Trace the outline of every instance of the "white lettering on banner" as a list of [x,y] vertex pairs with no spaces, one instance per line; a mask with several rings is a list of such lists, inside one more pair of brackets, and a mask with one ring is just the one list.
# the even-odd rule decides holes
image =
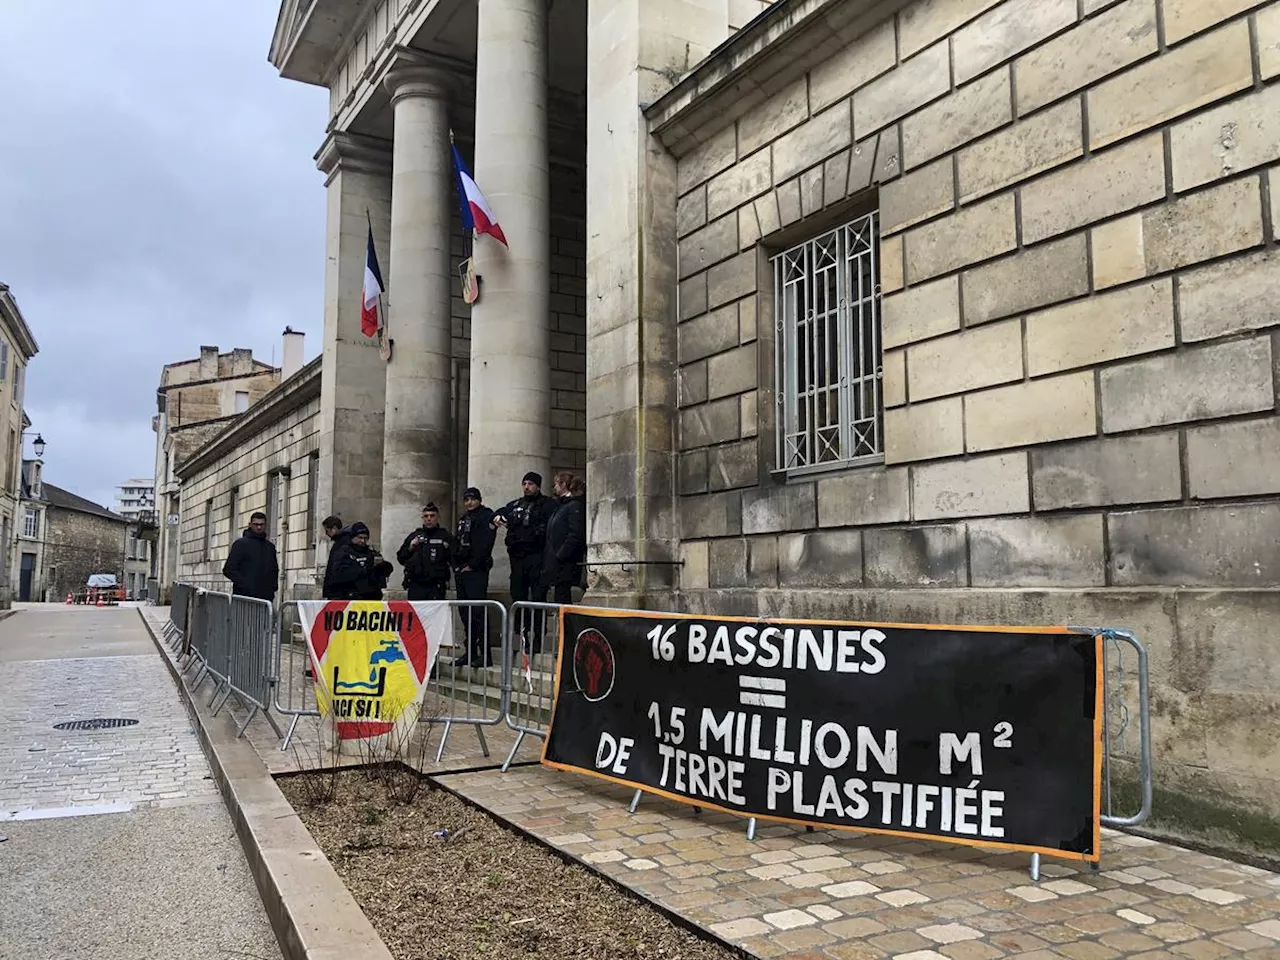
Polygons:
[[[731,756],[741,756],[780,763],[808,765],[814,756],[828,769],[840,769],[854,752],[857,772],[866,772],[871,757],[886,775],[897,775],[897,730],[885,730],[881,742],[869,727],[857,726],[853,736],[839,723],[827,722],[815,727],[814,720],[803,718],[792,728],[794,736],[788,737],[788,718],[729,711],[720,719],[710,707],[703,707],[699,724],[699,748],[704,751],[713,748]],[[772,744],[767,740],[772,727]]]
[[623,776],[627,770],[627,763],[630,757],[630,752],[634,745],[635,741],[629,738],[617,739],[606,732],[602,732],[595,760],[597,769],[612,767],[612,772]]
[[[687,625],[684,647],[689,664],[700,664],[794,670],[814,670],[824,672],[878,674],[886,668],[886,657],[881,647],[887,636],[878,629],[822,629],[745,625],[735,628],[723,624],[710,631],[703,623],[693,622]],[[649,632],[654,658],[669,661],[674,659],[676,644],[671,638],[683,624],[676,624],[664,630],[659,626]]]

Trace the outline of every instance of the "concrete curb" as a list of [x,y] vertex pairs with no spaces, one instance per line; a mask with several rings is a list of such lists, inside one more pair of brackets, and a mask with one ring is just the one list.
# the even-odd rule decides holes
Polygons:
[[228,711],[217,717],[193,698],[150,622],[139,609],[140,618],[180,692],[235,827],[262,900],[285,960],[394,960],[390,952],[276,784],[249,741],[236,738],[236,725]]

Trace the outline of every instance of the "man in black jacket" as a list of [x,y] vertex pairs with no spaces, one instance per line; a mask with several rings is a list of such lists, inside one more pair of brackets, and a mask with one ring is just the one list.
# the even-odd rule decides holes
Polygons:
[[[506,545],[510,560],[510,590],[513,601],[546,601],[546,591],[542,583],[547,524],[556,507],[556,502],[541,492],[542,476],[530,470],[523,478],[524,497],[510,502],[495,512],[494,524],[507,530]],[[536,611],[530,622],[531,653],[540,651],[543,631],[543,615]],[[523,631],[525,624],[519,624],[516,629]]]
[[452,560],[456,549],[456,542],[453,536],[439,526],[438,507],[433,503],[428,503],[422,510],[423,526],[408,535],[397,553],[397,558],[404,570],[404,582],[409,600],[444,600],[451,573]]
[[[464,512],[457,525],[457,550],[454,557],[455,579],[458,600],[482,601],[486,599],[496,533],[492,525],[494,512],[483,505],[479,488],[468,487],[463,496]],[[467,652],[455,661],[456,666],[488,666],[488,648],[486,631],[487,609],[479,605],[466,608],[463,613],[464,626],[468,640]]]
[[334,548],[330,587],[333,594],[332,599],[353,600],[381,600],[387,579],[394,567],[369,545],[369,527],[361,522],[355,522],[349,529],[350,536],[342,539]]
[[351,539],[351,533],[349,529],[344,529],[341,518],[333,514],[323,520],[322,527],[325,535],[330,541],[330,549],[327,561],[322,588],[322,599],[338,599],[335,595],[332,580],[335,561],[340,546]]
[[232,594],[272,601],[276,593],[279,571],[275,546],[266,536],[266,514],[256,511],[251,516],[249,525],[241,537],[234,542],[223,568],[223,575],[232,582]]

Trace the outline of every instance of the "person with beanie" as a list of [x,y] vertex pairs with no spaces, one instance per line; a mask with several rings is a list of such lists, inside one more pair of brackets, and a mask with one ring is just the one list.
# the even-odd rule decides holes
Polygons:
[[[542,476],[531,470],[523,476],[523,496],[510,502],[495,512],[493,524],[506,530],[506,546],[510,561],[510,592],[513,601],[545,601],[546,591],[542,584],[547,525],[556,508],[556,502],[541,492]],[[538,611],[532,619],[531,653],[539,652],[542,638],[543,615]]]
[[457,545],[453,535],[439,526],[439,512],[436,504],[432,502],[425,505],[422,512],[423,525],[407,535],[397,553],[397,558],[404,571],[404,583],[409,601],[444,600],[452,570],[452,563]]
[[572,604],[572,588],[582,585],[584,564],[586,553],[586,531],[585,486],[577,476],[566,471],[555,475],[553,489],[557,499],[557,508],[548,525],[544,571],[544,581],[553,591],[552,602],[559,604]]
[[349,529],[351,537],[338,540],[334,552],[331,580],[332,599],[353,600],[381,600],[389,576],[395,568],[369,545],[370,530],[364,522],[355,522]]
[[[487,597],[490,571],[493,565],[492,554],[496,536],[492,523],[494,511],[483,505],[481,491],[475,487],[468,487],[463,494],[464,511],[457,524],[456,537],[457,548],[453,558],[457,598],[460,601],[484,601]],[[468,641],[466,652],[455,662],[456,666],[466,665],[479,667],[488,666],[489,653],[486,634],[487,610],[482,605],[468,606],[461,612]]]

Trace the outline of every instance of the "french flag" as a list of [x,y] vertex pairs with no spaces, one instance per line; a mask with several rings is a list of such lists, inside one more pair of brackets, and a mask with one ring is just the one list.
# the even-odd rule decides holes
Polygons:
[[487,234],[509,248],[507,240],[492,211],[479,188],[467,171],[457,147],[453,144],[452,152],[459,188],[461,212],[464,229],[479,234]]
[[368,235],[366,263],[363,280],[361,320],[361,330],[363,335],[371,338],[376,336],[382,325],[381,319],[380,298],[384,291],[384,285],[377,258],[370,224]]

